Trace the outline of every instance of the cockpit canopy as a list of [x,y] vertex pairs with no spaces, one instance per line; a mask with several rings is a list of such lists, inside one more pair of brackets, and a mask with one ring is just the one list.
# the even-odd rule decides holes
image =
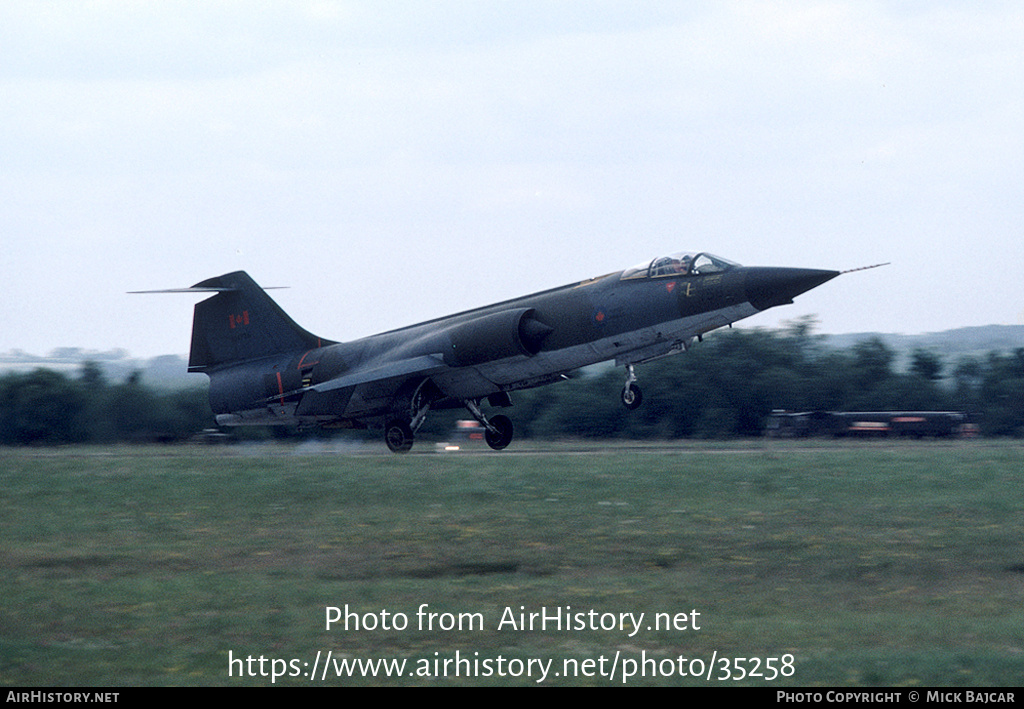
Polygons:
[[739,264],[706,252],[679,252],[667,256],[663,256],[625,270],[621,275],[621,279],[633,279],[692,276],[720,273],[739,266]]

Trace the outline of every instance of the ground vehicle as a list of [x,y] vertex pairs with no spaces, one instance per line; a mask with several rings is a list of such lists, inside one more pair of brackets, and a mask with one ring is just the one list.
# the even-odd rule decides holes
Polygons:
[[766,435],[773,437],[844,436],[882,437],[886,436],[937,437],[964,435],[973,429],[966,413],[953,411],[893,411],[871,412],[831,412],[821,411],[799,412],[773,411],[766,424]]

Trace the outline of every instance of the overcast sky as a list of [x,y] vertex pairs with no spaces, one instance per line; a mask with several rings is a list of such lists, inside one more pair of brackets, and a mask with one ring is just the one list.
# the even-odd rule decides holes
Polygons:
[[178,2],[5,0],[0,6],[0,284],[0,353],[17,348],[42,355],[56,347],[123,348],[140,357],[188,351],[194,295],[137,296],[125,291],[184,286],[242,268],[263,285],[291,287],[271,294],[301,325],[324,337],[345,340],[624,268],[663,253],[703,249],[746,264],[848,269],[890,260],[891,267],[846,275],[744,324],[761,327],[816,313],[822,332],[880,331],[918,333],[971,325],[1024,323],[1024,6],[1017,2],[819,2],[467,1]]

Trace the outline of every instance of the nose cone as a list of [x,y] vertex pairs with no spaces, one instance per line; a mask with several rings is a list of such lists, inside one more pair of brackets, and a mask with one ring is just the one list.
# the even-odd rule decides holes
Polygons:
[[760,311],[780,305],[792,303],[795,297],[826,282],[839,275],[838,271],[811,269],[762,267],[746,268],[745,291],[749,302]]

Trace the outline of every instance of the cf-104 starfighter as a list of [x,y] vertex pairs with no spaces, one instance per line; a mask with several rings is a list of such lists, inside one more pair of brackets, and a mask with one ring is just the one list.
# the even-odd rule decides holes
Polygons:
[[407,452],[430,409],[464,407],[484,426],[486,442],[495,450],[507,448],[513,437],[513,424],[505,414],[486,415],[481,406],[509,407],[511,392],[566,380],[578,368],[612,359],[626,370],[621,402],[630,410],[642,402],[633,366],[687,349],[706,333],[775,306],[791,303],[793,298],[839,275],[838,271],[794,268],[746,267],[703,251],[664,256],[619,272],[349,342],[326,341],[299,326],[242,270],[205,280],[189,288],[158,292],[211,292],[216,294],[195,306],[189,371],[206,373],[210,380],[210,402],[219,425],[288,425],[351,428],[382,427],[385,443],[394,452]]

